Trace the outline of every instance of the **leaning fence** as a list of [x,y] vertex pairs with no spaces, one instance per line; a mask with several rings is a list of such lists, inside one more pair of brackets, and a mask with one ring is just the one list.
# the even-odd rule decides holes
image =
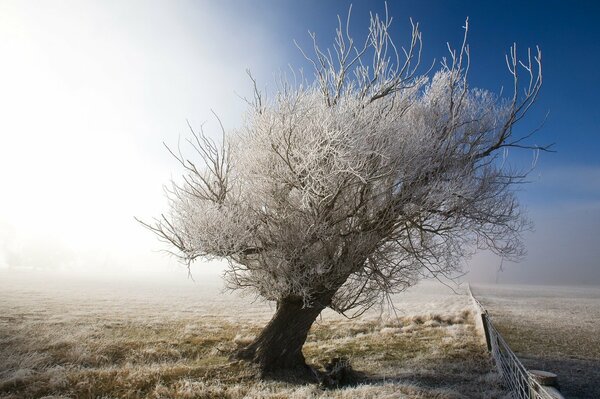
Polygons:
[[468,287],[469,294],[481,317],[480,327],[485,335],[486,343],[504,383],[510,390],[514,399],[556,399],[563,398],[556,389],[546,387],[541,385],[523,365],[494,326],[487,311],[477,299],[472,294],[470,287]]

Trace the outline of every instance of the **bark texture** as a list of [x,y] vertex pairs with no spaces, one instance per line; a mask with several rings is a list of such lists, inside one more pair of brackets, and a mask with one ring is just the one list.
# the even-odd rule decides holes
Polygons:
[[310,307],[304,307],[303,301],[299,298],[287,298],[279,302],[274,316],[264,328],[254,342],[238,352],[235,357],[255,363],[263,374],[267,374],[283,372],[290,372],[299,376],[308,376],[312,375],[312,370],[306,363],[302,352],[302,348],[312,325],[320,313],[330,301],[332,295],[326,295]]

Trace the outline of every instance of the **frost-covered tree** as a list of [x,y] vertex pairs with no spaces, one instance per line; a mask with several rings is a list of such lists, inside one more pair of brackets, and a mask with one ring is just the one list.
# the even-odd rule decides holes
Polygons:
[[451,276],[459,270],[463,259],[477,249],[487,248],[506,258],[519,258],[523,253],[520,235],[528,225],[513,193],[514,184],[522,182],[526,174],[509,168],[504,161],[506,148],[546,149],[528,144],[529,134],[517,134],[513,128],[537,99],[542,81],[540,49],[521,63],[513,46],[506,60],[514,81],[513,96],[507,99],[468,85],[469,48],[465,40],[458,50],[452,50],[437,70],[418,74],[422,42],[418,25],[413,23],[411,40],[406,49],[397,48],[389,37],[390,18],[373,15],[367,39],[360,45],[349,36],[347,23],[339,25],[332,50],[321,50],[313,34],[314,49],[303,53],[314,68],[315,82],[309,83],[303,78],[279,83],[278,91],[269,102],[257,89],[241,129],[229,132],[222,129],[222,139],[215,141],[201,131],[192,133],[188,142],[195,156],[185,157],[181,151],[171,151],[185,170],[182,180],[174,181],[169,190],[170,211],[146,226],[172,245],[183,261],[190,263],[196,259],[227,258],[226,282],[231,288],[249,290],[278,305],[274,316],[255,340],[236,355],[257,364],[263,372],[285,369],[308,369],[301,351],[309,329],[322,310],[327,307],[349,316],[357,315],[389,295],[406,289],[424,276]]

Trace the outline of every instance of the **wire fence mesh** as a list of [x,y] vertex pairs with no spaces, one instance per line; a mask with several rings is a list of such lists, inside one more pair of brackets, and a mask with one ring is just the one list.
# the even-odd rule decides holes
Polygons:
[[477,299],[473,295],[469,286],[469,293],[475,305],[479,311],[488,347],[504,383],[510,390],[514,399],[556,399],[556,396],[551,395],[545,388],[534,379],[508,345],[502,336],[494,326],[487,311]]

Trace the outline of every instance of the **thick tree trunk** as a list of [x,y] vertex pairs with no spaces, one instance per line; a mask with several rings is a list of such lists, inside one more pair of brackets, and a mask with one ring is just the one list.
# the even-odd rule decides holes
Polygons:
[[302,347],[306,341],[307,335],[314,321],[329,302],[331,298],[328,294],[312,306],[304,308],[302,300],[298,298],[290,298],[282,300],[278,303],[276,313],[253,343],[244,348],[237,353],[236,357],[253,362],[257,365],[263,374],[277,373],[281,372],[293,374],[299,376],[309,376],[313,373],[306,364],[302,351]]

